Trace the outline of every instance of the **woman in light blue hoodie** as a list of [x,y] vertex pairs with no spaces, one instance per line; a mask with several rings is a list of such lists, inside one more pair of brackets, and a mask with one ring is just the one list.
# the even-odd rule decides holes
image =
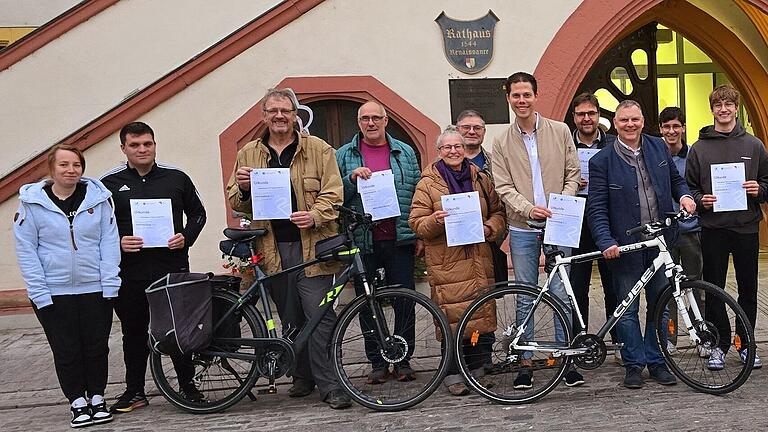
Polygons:
[[112,299],[117,297],[120,284],[119,271],[120,251],[118,233],[110,200],[111,194],[100,181],[82,176],[86,164],[82,152],[73,146],[57,145],[48,153],[48,163],[51,179],[25,185],[20,190],[20,208],[14,219],[17,258],[35,313],[43,328],[52,350],[56,372],[63,392],[71,404],[71,427],[110,422],[112,418],[104,401],[108,370],[108,342],[112,321]]

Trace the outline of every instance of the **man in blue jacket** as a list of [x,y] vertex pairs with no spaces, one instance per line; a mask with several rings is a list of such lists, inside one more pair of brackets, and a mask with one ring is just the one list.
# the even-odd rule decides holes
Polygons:
[[[408,221],[414,191],[421,174],[415,153],[410,146],[391,137],[386,131],[388,120],[384,107],[374,101],[368,101],[358,109],[358,124],[361,131],[337,151],[336,156],[344,186],[344,206],[363,211],[360,195],[357,191],[357,179],[369,179],[374,171],[392,170],[401,216],[382,220],[370,230],[359,229],[355,232],[356,242],[362,250],[362,257],[368,273],[368,280],[372,281],[377,269],[384,268],[387,284],[399,284],[406,288],[414,289],[414,256],[423,254],[423,246],[410,228]],[[373,368],[367,379],[369,384],[383,384],[390,377],[389,365],[381,356],[375,342],[366,340],[366,354]],[[410,347],[414,345],[414,327],[406,325],[412,318],[414,311],[412,304],[395,305],[395,333],[406,338]],[[401,382],[416,379],[409,362],[413,347],[406,358],[394,365],[392,375]],[[364,331],[370,330],[372,325],[363,318],[361,325]],[[363,287],[356,281],[355,288],[358,295],[363,294]]]
[[[661,218],[674,209],[674,201],[679,201],[681,207],[692,213],[696,207],[685,181],[678,172],[664,143],[659,139],[642,134],[644,120],[641,108],[634,100],[625,100],[618,105],[613,122],[618,134],[616,143],[603,149],[589,161],[590,196],[587,212],[591,232],[598,248],[610,262],[613,285],[619,300],[626,298],[630,290],[658,254],[658,250],[645,250],[620,257],[618,246],[641,241],[642,234],[627,236],[626,230]],[[645,337],[641,334],[638,317],[639,301],[635,300],[617,323],[618,337],[624,345],[621,352],[626,370],[624,386],[628,388],[639,388],[643,386],[642,370],[648,365],[650,377],[663,385],[676,384],[676,378],[669,372],[656,342],[654,321],[646,314]],[[664,273],[659,271],[646,286],[646,303],[651,306],[665,284]]]

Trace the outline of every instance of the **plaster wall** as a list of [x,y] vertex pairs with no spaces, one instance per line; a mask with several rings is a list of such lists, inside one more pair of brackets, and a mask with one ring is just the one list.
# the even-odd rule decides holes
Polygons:
[[[190,175],[198,188],[208,211],[207,225],[191,252],[192,271],[217,271],[222,263],[217,246],[226,222],[221,178],[218,135],[229,125],[258,101],[269,87],[290,76],[372,75],[440,125],[450,123],[448,78],[505,77],[518,70],[532,72],[552,37],[580,2],[573,0],[526,1],[482,0],[469,3],[460,0],[414,2],[403,0],[384,2],[345,0],[328,0],[277,32],[223,65],[139,119],[153,126],[158,144],[158,160],[181,167]],[[13,134],[2,132],[2,141],[23,138],[26,146],[34,142],[28,136],[32,132],[40,149],[69,132],[65,124],[81,124],[115,103],[123,93],[154,80],[162,73],[154,60],[145,67],[139,57],[133,57],[120,68],[109,66],[122,79],[106,80],[96,74],[86,77],[49,75],[50,83],[39,83],[48,90],[33,93],[41,99],[29,104],[25,112],[15,114],[17,121],[27,122],[27,128],[15,127]],[[82,51],[83,61],[89,64],[99,63],[84,52],[107,51],[111,44],[124,44],[119,31],[94,41],[92,35],[106,33],[111,24],[136,33],[131,51],[154,50],[173,54],[176,64],[186,58],[177,52],[189,45],[141,35],[156,30],[153,15],[125,26],[124,17],[140,13],[132,4],[148,15],[151,7],[141,0],[120,3],[104,12],[110,15],[84,23],[66,36],[68,47]],[[473,76],[458,72],[445,59],[440,31],[434,20],[443,10],[452,18],[467,20],[483,16],[490,9],[501,19],[496,28],[494,57],[487,69]],[[113,135],[86,151],[88,174],[97,175],[123,160],[117,135]],[[187,20],[208,20],[194,29],[205,34],[208,41],[217,40],[232,30],[233,20],[219,17],[225,23],[210,23],[215,15],[200,17],[200,9],[193,13],[174,9],[172,13],[183,14]],[[13,251],[13,241],[10,223],[18,204],[15,198],[0,204],[0,219],[9,223],[0,225],[0,250]],[[13,253],[6,253],[0,262],[0,289],[23,288]],[[63,82],[76,113],[69,113],[59,102],[52,108],[46,106],[45,96]],[[35,53],[40,62],[57,60],[57,50]],[[50,113],[53,126],[47,128],[34,120],[41,112]],[[17,77],[17,83],[34,83],[34,70],[27,65],[28,78]],[[487,143],[506,126],[494,125],[488,128]],[[14,90],[0,74],[0,92]],[[15,155],[16,161],[30,156],[30,149]],[[191,4],[203,9],[205,1],[191,0]],[[554,92],[558,90],[542,88],[538,92]],[[115,85],[124,79],[132,84]],[[58,62],[75,61],[59,57]],[[175,62],[168,60],[164,64],[169,67]],[[78,91],[83,96],[74,101]]]

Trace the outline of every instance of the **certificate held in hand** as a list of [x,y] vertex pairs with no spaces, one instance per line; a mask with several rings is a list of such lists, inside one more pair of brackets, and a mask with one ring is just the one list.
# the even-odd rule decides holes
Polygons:
[[482,243],[485,241],[484,234],[484,229],[478,191],[473,192],[445,195],[441,197],[441,201],[443,210],[448,212],[448,216],[444,217],[447,245],[448,247],[459,246],[470,244]]
[[556,245],[570,247],[578,247],[580,242],[580,238],[586,200],[586,198],[550,193],[548,205],[552,215],[547,221],[544,240],[544,244]]
[[713,212],[719,212],[747,210],[747,201],[746,190],[742,187],[745,181],[745,166],[743,162],[737,163],[715,164],[710,165],[712,189],[712,194],[716,196],[717,200],[713,203]]
[[[601,150],[597,149],[590,149],[578,148],[577,151],[580,163],[581,177],[588,180],[589,176],[589,160]],[[578,190],[578,195],[588,195],[589,184],[582,190]]]
[[171,199],[131,199],[130,202],[133,235],[143,239],[143,248],[149,248],[168,247],[168,241],[174,234]]
[[357,178],[357,185],[363,206],[364,212],[371,214],[373,222],[374,221],[395,217],[399,217],[401,213],[397,195],[394,184],[394,177],[391,170],[373,172],[369,179]]
[[292,211],[291,198],[291,193],[290,172],[289,168],[262,168],[258,169],[253,169],[250,173],[251,193],[252,209],[253,213],[252,220],[290,219],[290,215]]

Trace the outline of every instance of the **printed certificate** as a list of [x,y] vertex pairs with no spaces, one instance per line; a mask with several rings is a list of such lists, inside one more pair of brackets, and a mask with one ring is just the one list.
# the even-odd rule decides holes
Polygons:
[[[597,149],[584,149],[581,148],[577,149],[579,161],[580,162],[581,178],[589,180],[589,160],[596,154],[601,150]],[[589,184],[582,190],[578,190],[578,195],[588,195]]]
[[151,248],[168,247],[168,241],[174,234],[171,199],[131,199],[130,203],[132,222],[133,235],[143,239],[143,248]]
[[394,177],[391,170],[385,170],[383,171],[373,172],[369,179],[358,178],[357,181],[358,192],[360,193],[364,211],[372,216],[373,221],[396,217],[401,215],[398,199],[394,184]]
[[251,197],[253,214],[252,219],[257,220],[289,219],[292,212],[290,174],[289,168],[261,168],[250,171],[251,191]]
[[586,198],[551,193],[549,197],[548,208],[552,212],[552,216],[547,220],[544,242],[546,244],[573,247],[578,247],[579,245],[586,201]]
[[443,210],[448,212],[448,216],[444,218],[447,243],[448,247],[479,243],[485,242],[484,229],[480,204],[479,195],[477,191],[472,192],[446,195],[441,197]]
[[746,191],[742,186],[745,181],[745,167],[743,162],[737,163],[715,164],[710,165],[711,174],[712,192],[717,198],[713,205],[713,212],[719,212],[747,210],[747,200]]

